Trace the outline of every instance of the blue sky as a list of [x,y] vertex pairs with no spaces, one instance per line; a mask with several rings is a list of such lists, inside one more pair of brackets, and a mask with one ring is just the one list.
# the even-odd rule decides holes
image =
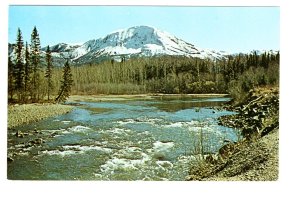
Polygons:
[[270,49],[279,50],[280,24],[280,11],[279,7],[193,7],[147,6],[9,6],[9,29],[8,27],[9,42],[14,42],[16,39],[17,28],[20,27],[24,40],[30,42],[30,35],[34,26],[36,26],[40,35],[42,46],[51,45],[61,42],[72,43],[85,42],[88,40],[103,37],[107,34],[116,30],[138,25],[149,25],[173,34],[178,37],[199,47],[208,49],[223,50],[231,52],[243,52],[255,49]]

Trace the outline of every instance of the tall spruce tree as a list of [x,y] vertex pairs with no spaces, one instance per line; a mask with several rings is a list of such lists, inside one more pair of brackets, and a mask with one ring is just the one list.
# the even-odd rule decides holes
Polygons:
[[13,100],[14,90],[14,65],[12,61],[10,55],[8,58],[8,94],[11,102]]
[[40,67],[41,69],[40,62],[40,40],[38,32],[35,26],[32,32],[31,37],[31,49],[30,47],[31,63],[33,68],[32,71],[32,89],[31,93],[33,101],[37,101],[39,100],[40,80]]
[[50,99],[50,95],[52,88],[53,90],[52,75],[52,67],[53,69],[52,62],[51,52],[48,44],[46,52],[46,66],[47,64],[46,68],[45,77],[47,80],[47,90],[48,102]]
[[24,72],[24,90],[25,100],[27,100],[29,93],[28,95],[30,81],[31,73],[30,58],[30,54],[27,42],[26,41],[25,48],[25,55]]
[[280,52],[278,51],[276,55],[276,60],[278,63],[279,65],[280,61]]
[[14,72],[15,82],[15,88],[18,94],[18,100],[21,101],[22,99],[23,92],[24,88],[24,78],[25,70],[24,72],[23,54],[23,50],[24,44],[21,30],[18,28],[17,34],[17,38],[16,42],[15,51],[16,56]]
[[61,85],[58,96],[56,97],[55,101],[58,102],[65,102],[66,100],[69,96],[71,91],[71,87],[73,83],[72,75],[70,66],[68,61],[67,61],[64,66],[63,71],[63,80],[61,81]]

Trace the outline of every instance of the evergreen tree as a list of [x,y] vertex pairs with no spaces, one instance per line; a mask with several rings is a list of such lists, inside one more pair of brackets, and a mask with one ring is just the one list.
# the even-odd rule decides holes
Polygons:
[[25,99],[27,100],[29,88],[30,78],[31,74],[30,59],[30,53],[29,51],[27,42],[26,41],[25,48],[25,57],[24,74],[24,87]]
[[266,64],[268,68],[270,64],[270,53],[268,53],[266,57]]
[[13,100],[14,90],[14,65],[12,61],[10,55],[8,58],[8,93],[10,97],[11,102]]
[[47,88],[48,102],[50,99],[50,93],[53,88],[52,77],[52,61],[51,52],[48,44],[46,52],[46,66],[47,64],[46,68],[45,77],[47,80]]
[[258,63],[259,57],[260,56],[258,56],[256,51],[254,51],[254,56],[253,54],[254,58],[254,66],[257,67],[258,67],[259,61]]
[[34,28],[31,35],[31,51],[30,53],[31,57],[31,61],[33,69],[32,84],[32,97],[34,101],[39,100],[40,81],[40,40],[39,35],[35,26]]
[[14,73],[15,81],[15,88],[17,91],[18,95],[18,99],[20,100],[22,99],[22,95],[24,88],[24,78],[25,70],[24,72],[23,54],[23,46],[24,46],[22,34],[22,33],[19,27],[18,29],[15,50],[16,57]]
[[280,61],[280,52],[278,51],[276,55],[276,60],[278,63],[279,65]]
[[56,97],[55,101],[60,102],[65,102],[68,97],[69,97],[71,90],[72,82],[73,84],[71,69],[69,64],[68,61],[67,61],[64,66],[63,71],[63,80],[61,81],[61,85],[58,96]]

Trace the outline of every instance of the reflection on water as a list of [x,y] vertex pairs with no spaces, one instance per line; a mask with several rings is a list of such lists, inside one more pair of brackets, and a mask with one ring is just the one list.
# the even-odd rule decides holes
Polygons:
[[152,104],[153,106],[159,108],[157,109],[163,110],[169,112],[175,112],[181,110],[190,108],[205,107],[212,107],[221,105],[221,104],[230,100],[230,98],[207,98],[197,99],[193,99],[186,97],[177,97],[177,99],[171,98],[172,97],[167,98],[165,97],[160,99],[162,99],[162,101],[154,102]]
[[[8,179],[41,180],[123,180],[183,180],[187,174],[189,159],[201,132],[204,141],[204,152],[215,152],[222,146],[225,139],[235,141],[237,138],[235,130],[217,125],[217,117],[235,113],[215,110],[208,107],[219,105],[229,100],[228,98],[171,98],[163,99],[159,97],[151,100],[140,100],[105,102],[80,102],[80,106],[68,114],[19,127],[9,131],[8,138],[8,154],[13,160],[8,163]],[[22,138],[18,138],[14,135],[17,129],[28,134]]]

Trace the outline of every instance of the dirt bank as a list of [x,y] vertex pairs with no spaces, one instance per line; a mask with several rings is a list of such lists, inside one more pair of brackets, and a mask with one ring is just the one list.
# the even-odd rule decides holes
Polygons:
[[224,168],[210,176],[200,179],[206,181],[274,181],[278,179],[279,167],[278,153],[279,139],[278,134],[279,136],[278,130],[274,130],[269,134],[254,142],[244,146],[240,151],[235,154],[224,164]]
[[227,106],[227,109],[238,111],[240,113],[236,115],[222,117],[220,120],[221,124],[240,129],[244,138],[236,143],[229,143],[223,146],[216,155],[208,155],[204,160],[204,158],[193,164],[190,170],[190,174],[187,178],[187,180],[201,180],[206,181],[210,180],[233,181],[241,181],[245,180],[256,181],[273,181],[278,179],[279,168],[279,160],[278,156],[279,144],[279,88],[259,88],[249,92],[248,98],[241,104],[236,106]]
[[73,106],[68,105],[54,104],[24,104],[22,105],[9,105],[8,108],[8,128],[12,128],[19,125],[33,122],[50,117],[70,112],[72,110]]

